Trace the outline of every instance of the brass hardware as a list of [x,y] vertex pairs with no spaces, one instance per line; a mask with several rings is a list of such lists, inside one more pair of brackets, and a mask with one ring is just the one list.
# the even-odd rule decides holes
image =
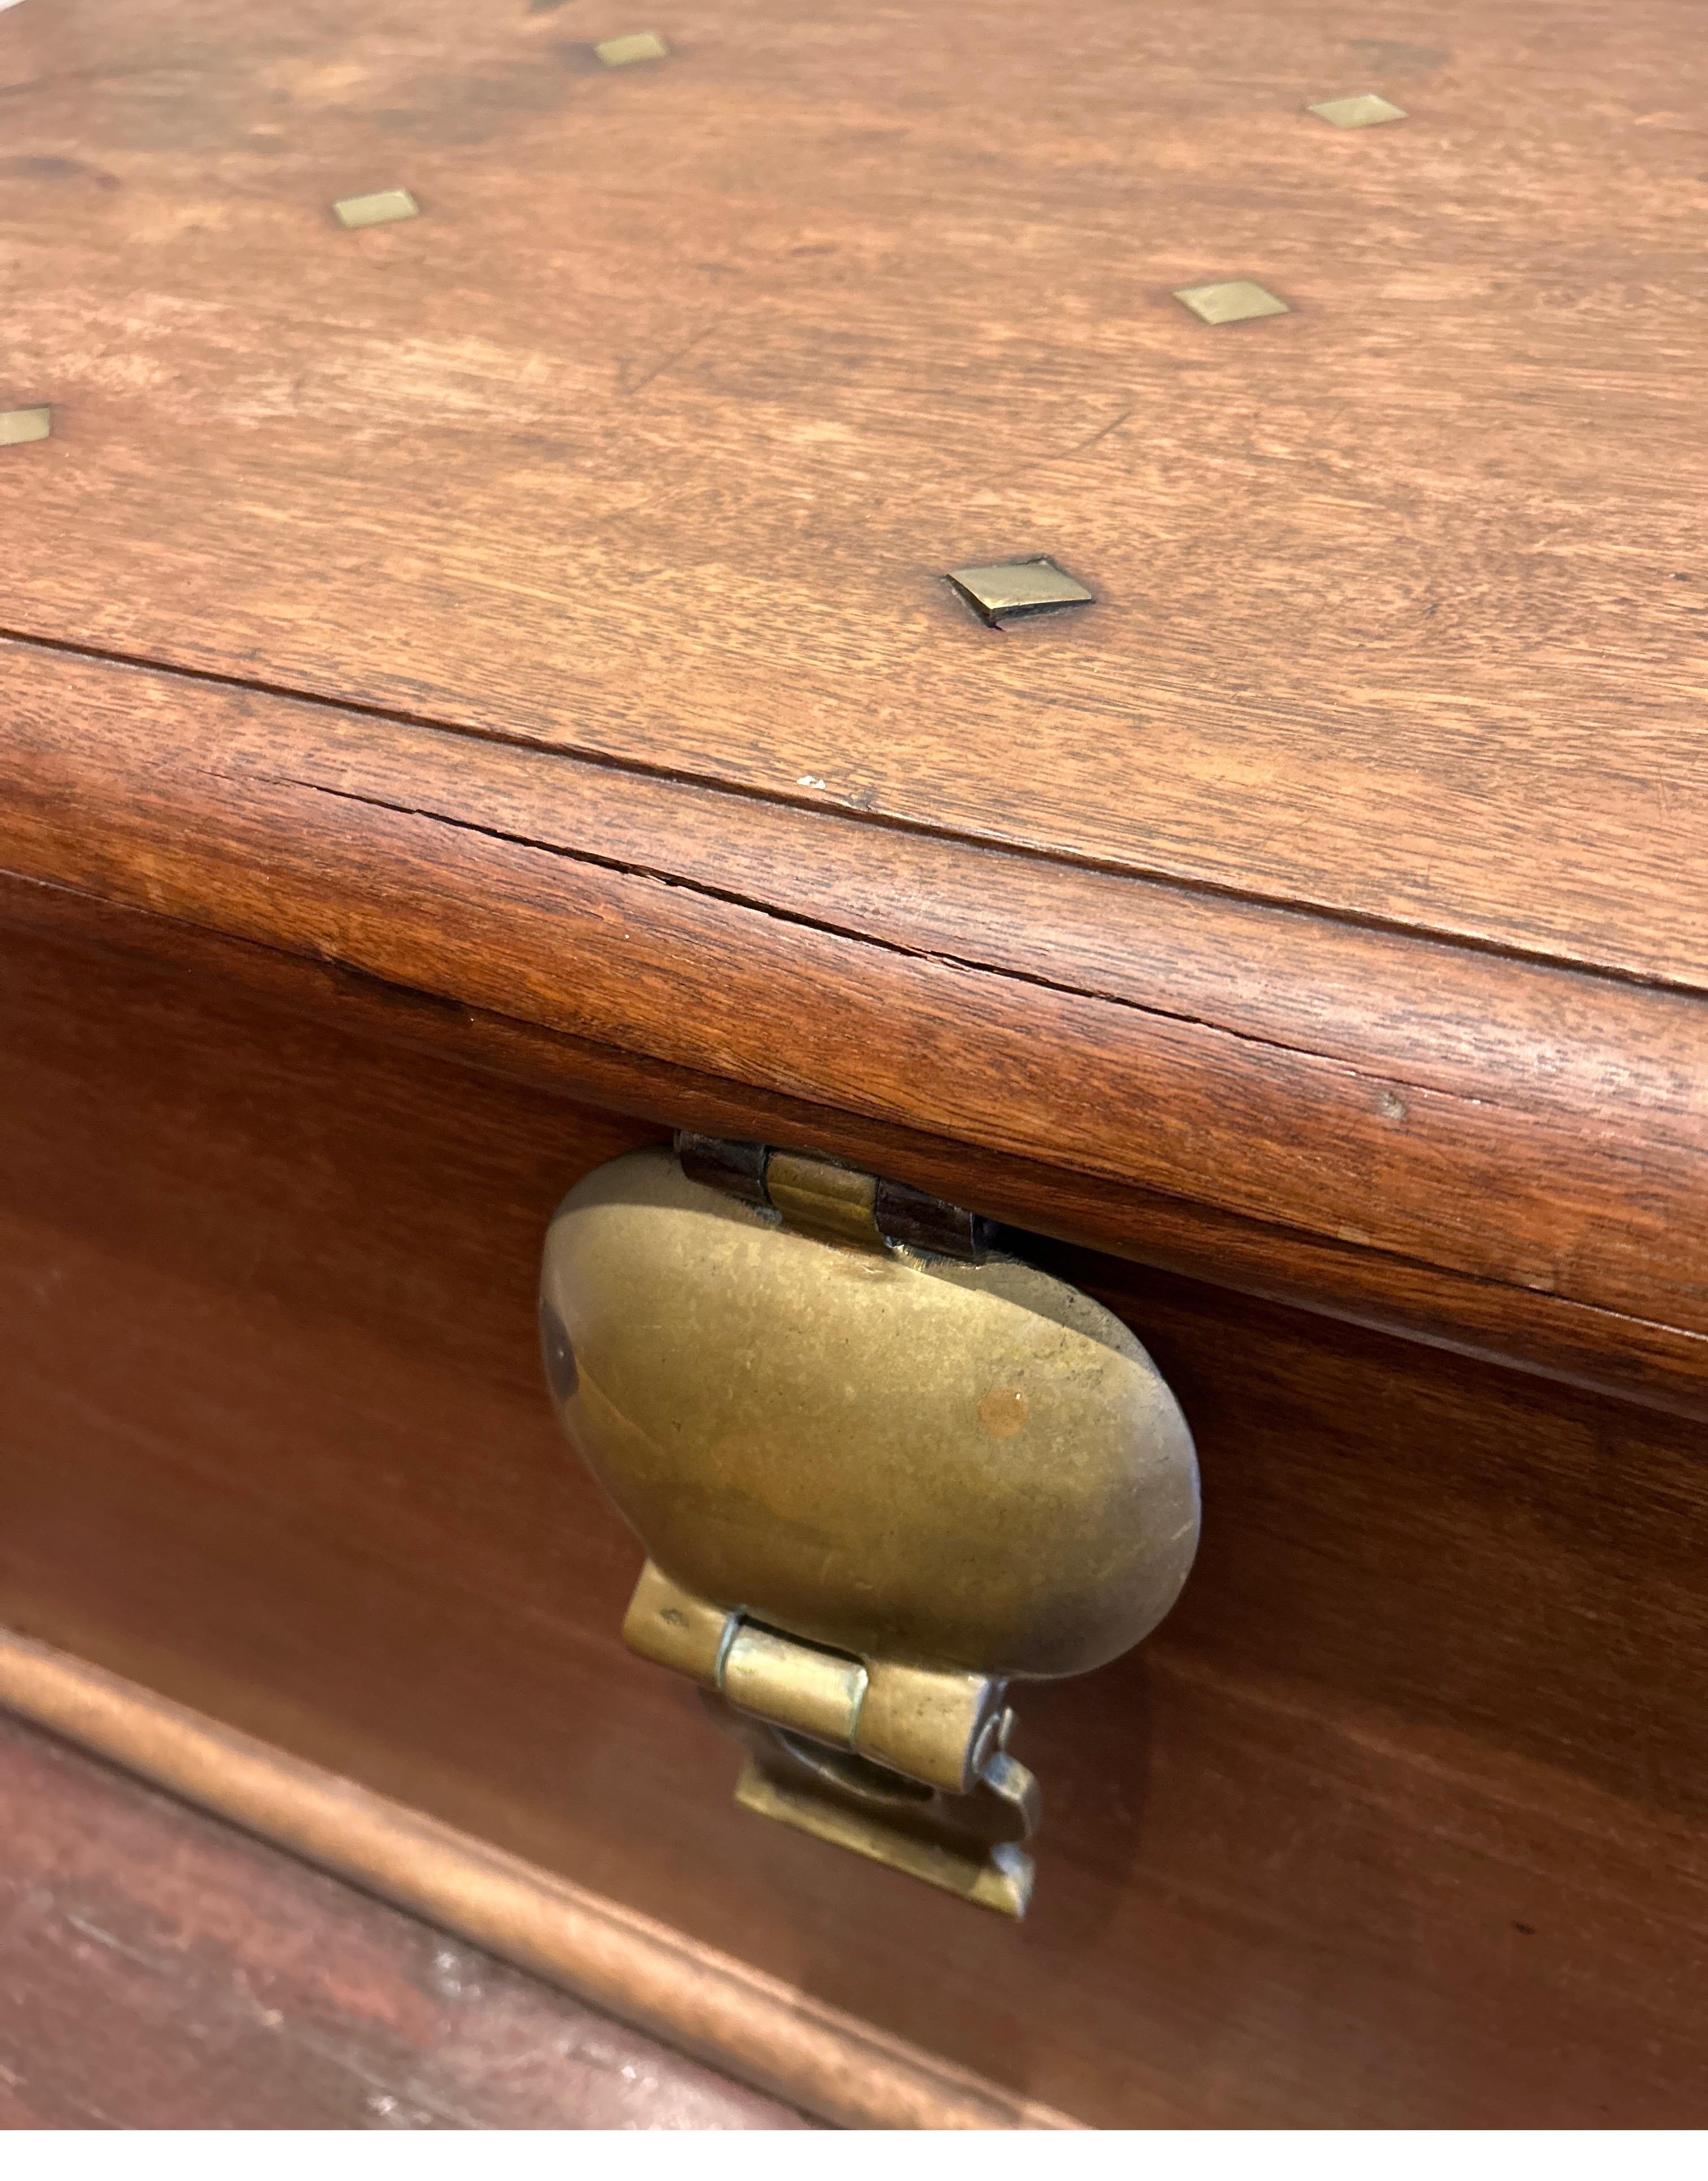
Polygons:
[[1331,99],[1311,105],[1307,110],[1340,129],[1356,129],[1391,122],[1408,117],[1406,111],[1377,94],[1368,93]]
[[42,406],[0,412],[0,446],[27,444],[44,440],[51,436],[52,410],[49,406]]
[[988,1759],[976,1792],[963,1797],[907,1790],[909,1784],[858,1759],[843,1759],[771,1729],[745,1721],[736,1730],[751,1751],[735,1791],[739,1806],[962,1896],[973,1903],[1019,1919],[1030,1903],[1034,1864],[1024,1845],[1036,1828],[1039,1814],[1037,1788],[1032,1775],[998,1748]]
[[340,200],[333,204],[333,213],[344,228],[354,229],[418,217],[421,207],[408,190],[396,188]]
[[1033,1867],[1023,1847],[1039,1821],[1037,1783],[1005,1748],[1014,1714],[1004,1704],[1004,1681],[983,1674],[937,1671],[876,1659],[868,1662],[793,1638],[695,1596],[647,1561],[623,1624],[625,1642],[642,1657],[683,1672],[707,1690],[708,1710],[749,1752],[735,1798],[744,1807],[1018,1917],[1029,1900]]
[[815,1159],[774,1151],[766,1168],[766,1189],[770,1203],[788,1225],[825,1238],[880,1249],[884,1242],[876,1223],[876,1177]]
[[1239,279],[1179,289],[1172,291],[1176,298],[1207,324],[1218,325],[1287,312],[1291,306],[1253,280]]
[[[1011,1914],[1022,1913],[1029,1890],[1037,1786],[1009,1751],[1008,1681],[1088,1671],[1139,1641],[1169,1610],[1192,1563],[1198,1523],[1191,1437],[1168,1389],[1132,1333],[1090,1298],[992,1245],[993,1230],[954,1207],[830,1161],[759,1146],[685,1136],[680,1160],[661,1151],[631,1154],[587,1175],[560,1206],[547,1240],[540,1307],[548,1378],[568,1436],[648,1549],[622,1632],[636,1654],[696,1680],[720,1722],[749,1749],[738,1801]],[[900,1223],[966,1247],[940,1255],[893,1238]]]
[[764,1144],[706,1137],[684,1131],[677,1133],[675,1147],[685,1173],[692,1179],[764,1208],[771,1208],[764,1181],[771,1154]]
[[725,1698],[731,1708],[843,1748],[929,1787],[959,1796],[973,1792],[989,1728],[1003,1711],[1003,1682],[985,1674],[936,1670],[879,1659],[868,1661],[786,1637],[734,1610],[715,1606],[647,1562],[623,1623],[624,1639],[640,1655],[686,1675]]
[[1048,557],[1040,555],[1020,560],[965,567],[950,572],[946,580],[989,626],[1033,613],[1095,602],[1094,594]]
[[743,1623],[725,1653],[720,1687],[735,1710],[827,1743],[852,1749],[868,1682],[867,1669],[859,1661],[798,1643],[758,1626]]
[[668,58],[669,47],[655,32],[647,31],[621,36],[596,43],[592,49],[598,60],[608,68]]
[[725,1654],[740,1626],[740,1615],[729,1609],[711,1605],[672,1582],[649,1561],[645,1564],[621,1626],[624,1641],[639,1655],[684,1673],[713,1690],[719,1687]]
[[857,1721],[854,1746],[865,1757],[911,1779],[950,1794],[967,1795],[974,1790],[989,1728],[1005,1715],[1003,1682],[985,1675],[941,1673],[889,1662],[873,1665]]
[[[876,1181],[870,1213],[876,1236],[866,1233],[863,1217],[851,1238],[864,1243],[876,1240],[932,1254],[979,1262],[994,1245],[994,1223],[903,1183],[880,1177]],[[686,1174],[764,1209],[775,1209],[791,1223],[798,1223],[799,1199],[789,1212],[769,1194],[768,1178],[774,1171],[783,1175],[786,1199],[789,1175],[796,1164],[823,1168],[831,1163],[822,1160],[798,1162],[762,1144],[710,1138],[681,1131],[676,1137],[676,1150]]]

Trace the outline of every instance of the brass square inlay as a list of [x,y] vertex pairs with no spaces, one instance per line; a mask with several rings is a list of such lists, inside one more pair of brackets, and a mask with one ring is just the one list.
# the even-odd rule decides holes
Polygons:
[[407,190],[395,188],[337,201],[332,208],[342,225],[347,229],[359,229],[414,218],[419,214],[420,206]]
[[1375,92],[1336,98],[1311,105],[1308,110],[1340,129],[1357,129],[1408,119],[1406,111]]
[[598,60],[606,67],[617,67],[640,62],[661,59],[669,57],[669,47],[655,32],[647,31],[622,36],[596,43],[592,49]]
[[51,434],[51,408],[42,406],[0,412],[0,446],[19,444],[47,439]]
[[995,626],[1005,620],[1036,612],[1095,602],[1094,594],[1047,556],[1036,556],[1020,560],[965,567],[950,572],[947,580],[989,625]]
[[1291,306],[1256,282],[1247,279],[1183,288],[1174,291],[1175,297],[1206,323],[1217,325],[1287,312]]

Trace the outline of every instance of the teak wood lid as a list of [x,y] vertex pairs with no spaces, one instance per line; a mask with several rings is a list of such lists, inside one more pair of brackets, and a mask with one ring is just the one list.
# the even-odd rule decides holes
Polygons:
[[[1347,36],[1343,11],[1303,1],[1167,12],[1097,0],[1058,21],[993,0],[898,11],[664,0],[646,22],[543,1],[317,0],[29,0],[0,16],[0,230],[8,296],[0,387],[6,715],[0,853],[12,922],[82,927],[314,1001],[334,966],[352,1016],[669,1120],[820,1146],[1067,1237],[1671,1403],[1708,1403],[1708,832],[1702,706],[1708,588],[1700,111],[1708,63],[1687,0],[1501,8],[1435,0],[1398,40]],[[1006,619],[981,567],[1049,558],[1090,601]]]

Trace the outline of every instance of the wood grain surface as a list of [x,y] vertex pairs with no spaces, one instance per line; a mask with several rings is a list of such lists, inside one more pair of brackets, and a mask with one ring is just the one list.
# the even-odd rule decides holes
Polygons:
[[598,2007],[783,2098],[788,2106],[847,2127],[961,2131],[1073,2129],[1072,2118],[892,2036],[690,1936],[434,1819],[52,1647],[0,1630],[0,1700],[14,1713],[409,1912],[537,1974]]
[[1044,1792],[1037,1905],[1018,1929],[734,1809],[737,1753],[703,1720],[691,1690],[625,1654],[617,1632],[639,1550],[568,1455],[542,1399],[530,1320],[537,1247],[551,1206],[577,1171],[653,1130],[243,996],[234,983],[45,945],[9,956],[0,1102],[0,1619],[573,1879],[1011,2090],[1101,2125],[1702,2125],[1708,1830],[1701,1686],[1708,1621],[1700,1425],[1101,1258],[1064,1261],[1138,1328],[1181,1397],[1204,1464],[1205,1543],[1181,1605],[1151,1643],[1084,1682],[1023,1692],[1017,1749]]
[[145,986],[168,1015],[199,983],[195,1008],[221,1035],[229,1026],[207,980],[347,1034],[442,1060],[449,1057],[546,1092],[572,1096],[653,1124],[660,1139],[675,1126],[830,1149],[948,1196],[978,1204],[1021,1229],[1108,1251],[1230,1288],[1604,1391],[1688,1416],[1708,1419],[1708,1341],[1702,1336],[1375,1251],[1361,1242],[1278,1228],[1135,1187],[1118,1188],[1038,1161],[979,1151],[958,1142],[648,1058],[397,985],[335,961],[311,960],[64,887],[0,873],[0,917],[11,949],[29,940],[52,941],[27,975],[74,1009],[86,991],[102,1006],[117,978]]
[[[1042,1224],[1165,1263],[1225,1242],[1231,1278],[1567,1373],[1695,1402],[1704,1355],[1708,809],[1697,730],[1704,607],[1689,510],[1702,483],[1689,97],[1701,58],[1678,1],[1479,9],[1234,6],[1140,18],[1102,0],[1058,39],[1008,8],[676,14],[662,62],[602,69],[584,0],[561,9],[306,6],[72,0],[0,20],[0,251],[9,289],[0,402],[51,400],[56,434],[0,459],[8,565],[0,867],[504,1017],[810,1116],[807,1140],[860,1157],[875,1127],[943,1147],[967,1185],[1035,1167]],[[941,571],[972,558],[1048,549],[1094,586],[1094,608],[994,632],[956,603]],[[1295,306],[1256,324],[1203,327],[1168,292],[1220,273],[1262,276]],[[420,197],[421,218],[352,235],[330,218],[333,197],[396,182]],[[1303,108],[1347,86],[1391,90],[1407,120],[1341,133]]]
[[797,2115],[499,1962],[10,1719],[0,1720],[0,2129],[789,2129],[804,2125]]
[[[0,464],[10,555],[5,625],[18,632],[363,701],[620,762],[1696,986],[1708,975],[1700,724],[1707,306],[1698,278],[1705,57],[1690,0],[1518,0],[1496,11],[1467,0],[1238,0],[1163,12],[1098,0],[1056,30],[1000,0],[920,8],[675,0],[653,19],[669,58],[609,71],[590,52],[612,20],[592,7],[249,0],[59,0],[0,22],[7,402],[52,402],[56,436]],[[979,626],[941,579],[965,562],[1044,550],[1092,586],[1094,608],[998,633]],[[1290,315],[1207,328],[1170,290],[1234,275],[1263,279]],[[420,219],[351,235],[330,218],[333,198],[397,185],[416,193]],[[1349,88],[1392,92],[1407,121],[1342,133],[1303,110]]]
[[[1465,1345],[1492,1346],[1474,1289],[1507,1289],[1521,1356],[1566,1344],[1565,1367],[1590,1375],[1611,1355],[1616,1380],[1666,1377],[1698,1401],[1708,1333],[1708,1240],[1698,1213],[1708,1151],[1708,1009],[1700,999],[1024,858],[862,825],[334,709],[2,646],[14,698],[4,856],[15,872],[218,931],[352,966],[399,986],[843,1115],[811,1139],[860,1156],[846,1117],[912,1129],[986,1154],[1003,1203],[1002,1162],[1031,1159],[1055,1177],[1017,1217],[1111,1245],[1130,1248],[1135,1192],[1194,1206],[1211,1251],[1226,1220],[1270,1239],[1364,1253],[1402,1289],[1419,1266],[1459,1285],[1466,1310],[1445,1320]],[[904,1175],[962,1195],[979,1177],[908,1171]]]
[[[0,12],[0,409],[50,403],[52,437],[0,450],[0,1618],[531,1858],[1021,2093],[1104,2124],[1702,2125],[1708,1892],[1701,1422],[1708,1378],[1708,769],[1702,765],[1705,52],[1689,0],[1359,0],[1076,9],[671,1],[651,20],[449,0],[59,0]],[[616,1637],[636,1551],[554,1439],[531,1347],[535,1251],[552,1203],[583,1167],[683,1121],[840,1151],[1107,1256],[1067,1259],[1151,1344],[1199,1437],[1209,1513],[1201,1566],[1160,1637],[1101,1676],[1027,1698],[1020,1748],[1046,1795],[1038,1910],[1018,1932],[733,1810],[734,1753]],[[1094,591],[1087,610],[989,630],[942,580],[961,563],[1041,552]],[[1170,290],[1234,276],[1264,281],[1287,314],[1207,328]],[[1372,89],[1408,109],[1392,127],[1338,133],[1304,108]],[[348,234],[333,200],[399,185],[421,217]],[[592,42],[646,27],[668,58],[607,70]]]

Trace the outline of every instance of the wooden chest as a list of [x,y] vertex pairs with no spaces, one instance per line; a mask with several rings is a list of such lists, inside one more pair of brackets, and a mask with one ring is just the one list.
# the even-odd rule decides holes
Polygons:
[[[0,518],[6,542],[0,915],[0,1698],[540,1966],[835,2119],[921,2124],[1650,2126],[1707,2118],[1708,1710],[1708,1059],[1700,41],[1683,0],[1191,8],[667,5],[645,22],[577,0],[26,0],[0,16]],[[619,1640],[641,1549],[564,1447],[540,1383],[533,1299],[552,1207],[590,1168],[679,1129],[818,1152],[1000,1219],[1138,1332],[1185,1411],[1203,1471],[1203,1547],[1178,1607],[1117,1665],[1025,1694],[1017,1747],[1044,1788],[1035,1902],[1017,1925],[735,1808],[736,1754],[679,1682]]]

